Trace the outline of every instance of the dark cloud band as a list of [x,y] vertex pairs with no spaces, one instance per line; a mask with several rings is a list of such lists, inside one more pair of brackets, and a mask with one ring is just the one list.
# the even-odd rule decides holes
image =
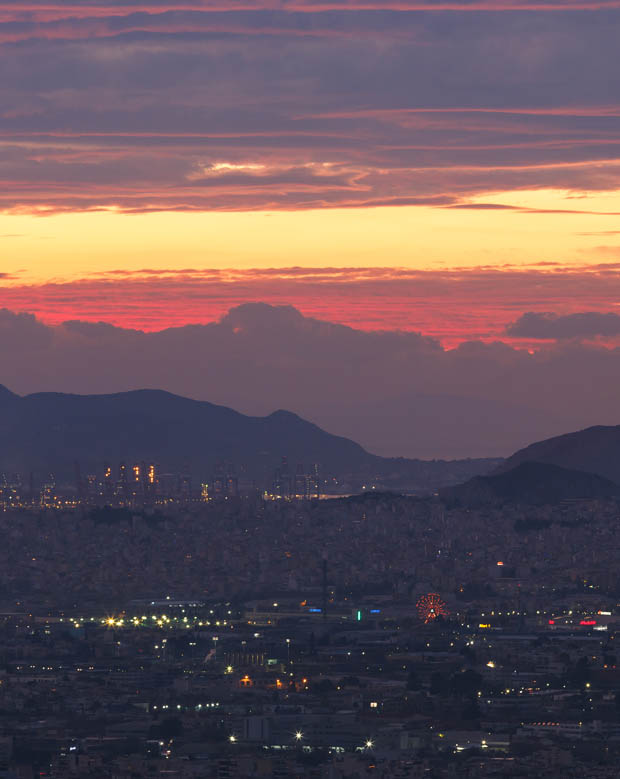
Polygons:
[[620,336],[620,315],[612,312],[605,313],[591,311],[560,315],[544,312],[527,312],[506,328],[507,335],[518,338],[531,339],[584,339],[599,337],[615,337]]

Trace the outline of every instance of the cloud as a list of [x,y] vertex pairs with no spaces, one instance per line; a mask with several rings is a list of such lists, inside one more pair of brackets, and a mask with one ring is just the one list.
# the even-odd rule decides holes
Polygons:
[[620,296],[620,264],[614,263],[567,267],[558,263],[544,262],[534,266],[510,266],[426,270],[392,267],[302,267],[249,269],[147,268],[137,271],[118,269],[71,281],[28,285],[9,278],[0,287],[2,303],[13,310],[32,312],[49,324],[59,324],[69,319],[114,324],[128,329],[154,331],[215,321],[233,307],[258,300],[277,305],[292,304],[307,316],[347,325],[362,330],[398,330],[422,332],[440,340],[445,347],[452,347],[464,341],[506,339],[523,348],[537,344],[538,338],[506,331],[506,323],[514,321],[515,311],[547,312],[551,304],[564,313],[579,313],[585,306],[593,310],[613,310]]
[[[255,2],[0,3],[0,43],[3,61],[0,143],[0,211],[41,214],[110,209],[126,212],[299,209],[409,205],[478,207],[492,193],[553,188],[575,192],[606,192],[620,189],[620,108],[618,104],[617,47],[620,32],[620,3],[434,2]],[[403,73],[426,74],[411,81]]]
[[216,321],[149,332],[75,320],[51,326],[31,316],[0,311],[0,381],[15,391],[113,392],[144,387],[161,388],[191,397],[228,405],[250,414],[263,414],[286,407],[336,433],[351,437],[378,453],[427,457],[507,454],[533,440],[594,424],[617,424],[620,412],[617,394],[607,390],[620,381],[620,351],[567,342],[546,346],[532,353],[498,342],[471,341],[447,350],[436,340],[418,332],[365,331],[305,315],[290,306],[272,306],[262,303],[245,303],[223,312]]
[[[19,350],[32,351],[36,352],[51,345],[52,337],[52,331],[30,313],[14,313],[3,307],[0,311],[0,341],[5,349],[13,347]],[[17,356],[19,366],[23,355]]]
[[576,338],[615,337],[620,336],[620,315],[615,313],[584,312],[562,315],[540,312],[527,312],[514,322],[508,325],[506,329],[507,334],[514,337],[530,339],[571,339]]
[[342,11],[353,14],[361,11],[434,12],[456,11],[461,12],[491,12],[528,11],[563,12],[608,10],[620,8],[620,0],[226,0],[183,0],[173,3],[168,0],[134,0],[128,3],[117,0],[108,0],[104,3],[90,3],[71,0],[52,2],[38,2],[30,0],[6,0],[0,4],[0,13],[4,19],[13,20],[32,18],[39,20],[54,20],[66,18],[101,17],[118,14],[159,13],[169,10],[177,10],[207,13],[222,12],[283,12],[291,14],[319,14],[329,11]]

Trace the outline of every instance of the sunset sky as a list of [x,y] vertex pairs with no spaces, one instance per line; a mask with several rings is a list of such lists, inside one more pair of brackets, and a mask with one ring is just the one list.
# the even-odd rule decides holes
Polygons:
[[616,312],[620,296],[620,1],[604,0],[340,0],[167,1],[143,0],[16,0],[0,2],[0,257],[0,306],[33,313],[50,325],[69,319],[96,320],[148,330],[217,320],[233,306],[250,300],[294,305],[304,314],[365,329],[405,329],[438,337],[447,348],[469,339],[502,339],[532,349],[533,339],[508,327],[528,312]]

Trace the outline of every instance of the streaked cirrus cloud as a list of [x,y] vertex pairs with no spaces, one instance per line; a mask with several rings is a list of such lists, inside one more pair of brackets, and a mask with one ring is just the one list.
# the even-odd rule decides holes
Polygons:
[[21,2],[0,2],[0,43],[3,66],[0,109],[0,209],[10,213],[49,213],[110,209],[123,212],[302,209],[417,205],[445,207],[475,204],[488,194],[549,190],[580,194],[620,191],[620,116],[617,42],[620,37],[620,2],[505,1],[333,2],[269,0],[253,2]]

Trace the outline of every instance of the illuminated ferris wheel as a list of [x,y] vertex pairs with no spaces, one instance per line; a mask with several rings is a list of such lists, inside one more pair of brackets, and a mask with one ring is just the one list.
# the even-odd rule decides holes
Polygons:
[[445,617],[450,614],[445,603],[437,593],[428,593],[420,597],[416,603],[416,607],[419,617],[426,625],[436,620],[439,616]]

